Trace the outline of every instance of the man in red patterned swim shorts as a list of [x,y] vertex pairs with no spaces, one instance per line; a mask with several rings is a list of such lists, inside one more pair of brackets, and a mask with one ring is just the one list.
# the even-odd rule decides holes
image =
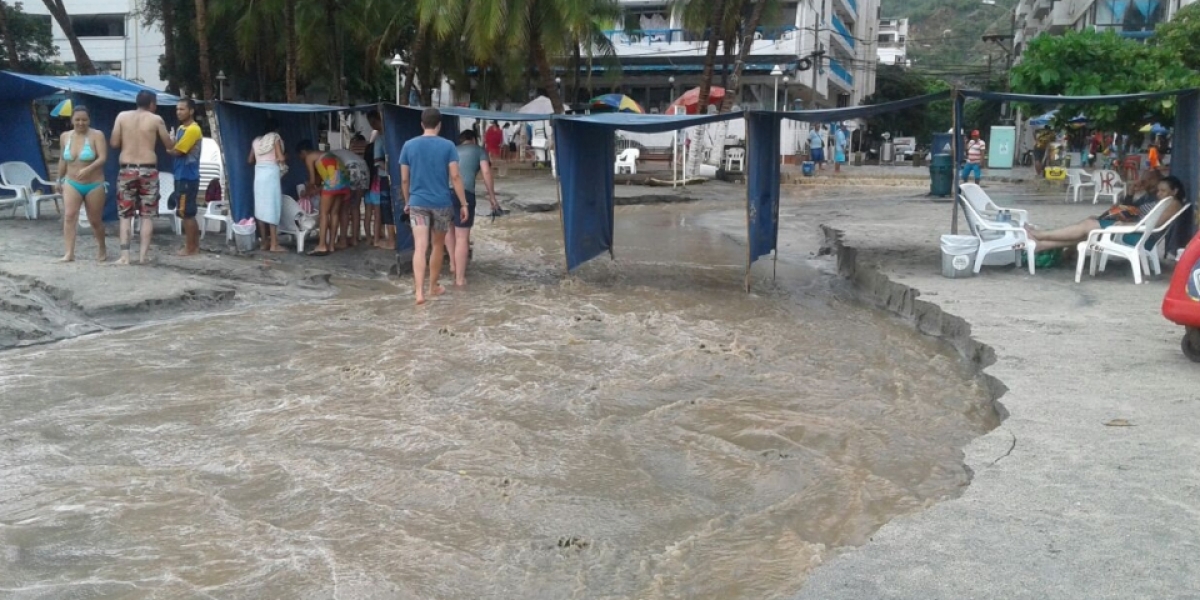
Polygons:
[[132,228],[132,218],[139,215],[142,220],[140,258],[141,263],[146,263],[153,230],[152,218],[156,214],[159,194],[156,143],[160,140],[166,149],[174,146],[162,118],[156,114],[156,95],[152,92],[144,90],[138,93],[136,98],[137,110],[120,112],[115,121],[110,146],[120,150],[119,160],[120,166],[117,179],[118,210],[120,219],[120,231],[121,257],[116,263],[126,265],[130,262],[130,236]]

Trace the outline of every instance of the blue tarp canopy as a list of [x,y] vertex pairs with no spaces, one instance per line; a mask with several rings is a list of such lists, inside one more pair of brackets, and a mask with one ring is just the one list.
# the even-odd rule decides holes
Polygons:
[[[482,120],[504,122],[520,122],[547,121],[557,117],[553,114],[542,114],[492,111],[460,107],[447,107],[438,109],[444,116],[472,118]],[[400,107],[409,110],[417,111],[418,121],[419,123],[419,113],[426,107]]]
[[221,150],[226,182],[226,195],[234,221],[254,216],[254,199],[253,194],[254,166],[247,163],[252,141],[263,133],[268,118],[273,118],[279,123],[279,133],[284,141],[288,170],[282,181],[283,194],[295,197],[296,186],[307,181],[307,172],[303,160],[294,150],[300,140],[309,140],[315,149],[319,140],[320,118],[325,115],[346,110],[342,107],[320,105],[241,102],[216,102],[216,135]]
[[[31,75],[2,71],[0,75],[0,130],[4,135],[4,144],[0,144],[0,162],[19,161],[27,163],[44,178],[48,178],[49,170],[42,153],[41,142],[30,104],[36,99],[64,92],[71,96],[74,106],[87,105],[92,126],[110,138],[117,113],[133,109],[138,92],[146,90],[156,93],[161,113],[169,124],[174,122],[174,106],[179,98],[137,83],[107,75],[58,77]],[[111,151],[105,166],[106,181],[116,181],[119,164],[119,152]],[[109,221],[117,219],[115,188],[109,186],[104,218]],[[164,150],[159,152],[159,168],[170,169],[171,162]]]

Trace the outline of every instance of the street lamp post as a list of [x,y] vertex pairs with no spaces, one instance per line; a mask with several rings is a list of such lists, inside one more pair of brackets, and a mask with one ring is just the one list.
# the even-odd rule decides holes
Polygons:
[[228,79],[223,70],[219,70],[219,71],[216,77],[218,83],[219,89],[219,100],[224,101],[224,89],[225,81]]
[[774,87],[773,106],[773,110],[778,111],[778,92],[779,80],[783,73],[781,66],[776,64],[770,74],[774,79],[775,89]]
[[401,94],[401,77],[400,72],[402,67],[406,66],[398,53],[387,63],[395,69],[395,103],[400,106],[401,102],[400,96]]
[[559,98],[559,101],[562,102],[563,100],[562,91],[562,87],[561,85],[562,81],[561,77],[555,77],[556,92]]
[[[453,79],[447,79],[447,88],[450,93],[450,106],[454,106],[455,100],[456,100],[455,96],[454,87],[455,83]],[[444,101],[442,105],[445,105]]]
[[790,110],[788,102],[788,88],[790,77],[785,75],[782,79],[784,87],[784,110],[786,111]]

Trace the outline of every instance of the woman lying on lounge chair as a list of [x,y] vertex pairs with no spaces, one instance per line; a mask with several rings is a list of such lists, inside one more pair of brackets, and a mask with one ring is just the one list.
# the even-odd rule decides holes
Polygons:
[[1170,219],[1179,211],[1183,209],[1186,201],[1182,183],[1177,177],[1171,176],[1161,179],[1158,171],[1148,170],[1134,186],[1134,193],[1142,192],[1128,203],[1114,206],[1098,217],[1090,218],[1069,226],[1052,230],[1038,230],[1026,224],[1026,229],[1030,238],[1036,241],[1038,250],[1072,247],[1086,240],[1090,231],[1107,228],[1116,224],[1129,224],[1136,223],[1162,199],[1170,198],[1174,200],[1160,218],[1162,223]]

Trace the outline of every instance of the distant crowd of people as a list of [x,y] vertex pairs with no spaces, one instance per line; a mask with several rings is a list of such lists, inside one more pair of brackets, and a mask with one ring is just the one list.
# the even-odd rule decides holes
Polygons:
[[[316,204],[318,243],[309,256],[324,256],[365,241],[378,248],[395,248],[396,211],[413,230],[416,246],[414,265],[417,304],[445,292],[439,281],[444,255],[435,251],[426,265],[432,237],[433,248],[446,247],[456,285],[465,286],[471,232],[475,220],[477,180],[482,179],[494,214],[501,214],[489,163],[504,150],[496,147],[494,130],[504,134],[494,121],[486,132],[488,148],[481,147],[475,130],[461,132],[458,146],[440,137],[441,112],[427,108],[422,114],[423,135],[407,141],[397,159],[401,172],[400,197],[394,202],[379,112],[369,112],[370,140],[357,134],[348,149],[317,150],[310,140],[299,140],[294,147],[306,168],[305,201]],[[196,220],[200,178],[201,127],[195,121],[196,103],[190,98],[181,98],[175,109],[179,125],[171,134],[157,111],[156,95],[146,90],[136,96],[136,109],[119,113],[110,139],[92,127],[87,106],[74,107],[71,130],[61,135],[56,191],[63,195],[66,207],[63,226],[66,251],[61,261],[74,261],[80,210],[84,210],[97,242],[99,262],[108,260],[103,217],[106,198],[104,167],[110,147],[120,152],[116,185],[120,235],[120,264],[131,263],[133,219],[141,218],[139,262],[147,262],[160,195],[157,149],[159,142],[173,158],[174,193],[166,200],[183,223],[184,243],[177,255],[188,256],[199,253],[199,226]],[[254,166],[254,215],[262,248],[269,252],[283,252],[278,236],[283,207],[282,177],[287,173],[287,148],[276,121],[268,118],[261,134],[251,142],[246,161]]]

